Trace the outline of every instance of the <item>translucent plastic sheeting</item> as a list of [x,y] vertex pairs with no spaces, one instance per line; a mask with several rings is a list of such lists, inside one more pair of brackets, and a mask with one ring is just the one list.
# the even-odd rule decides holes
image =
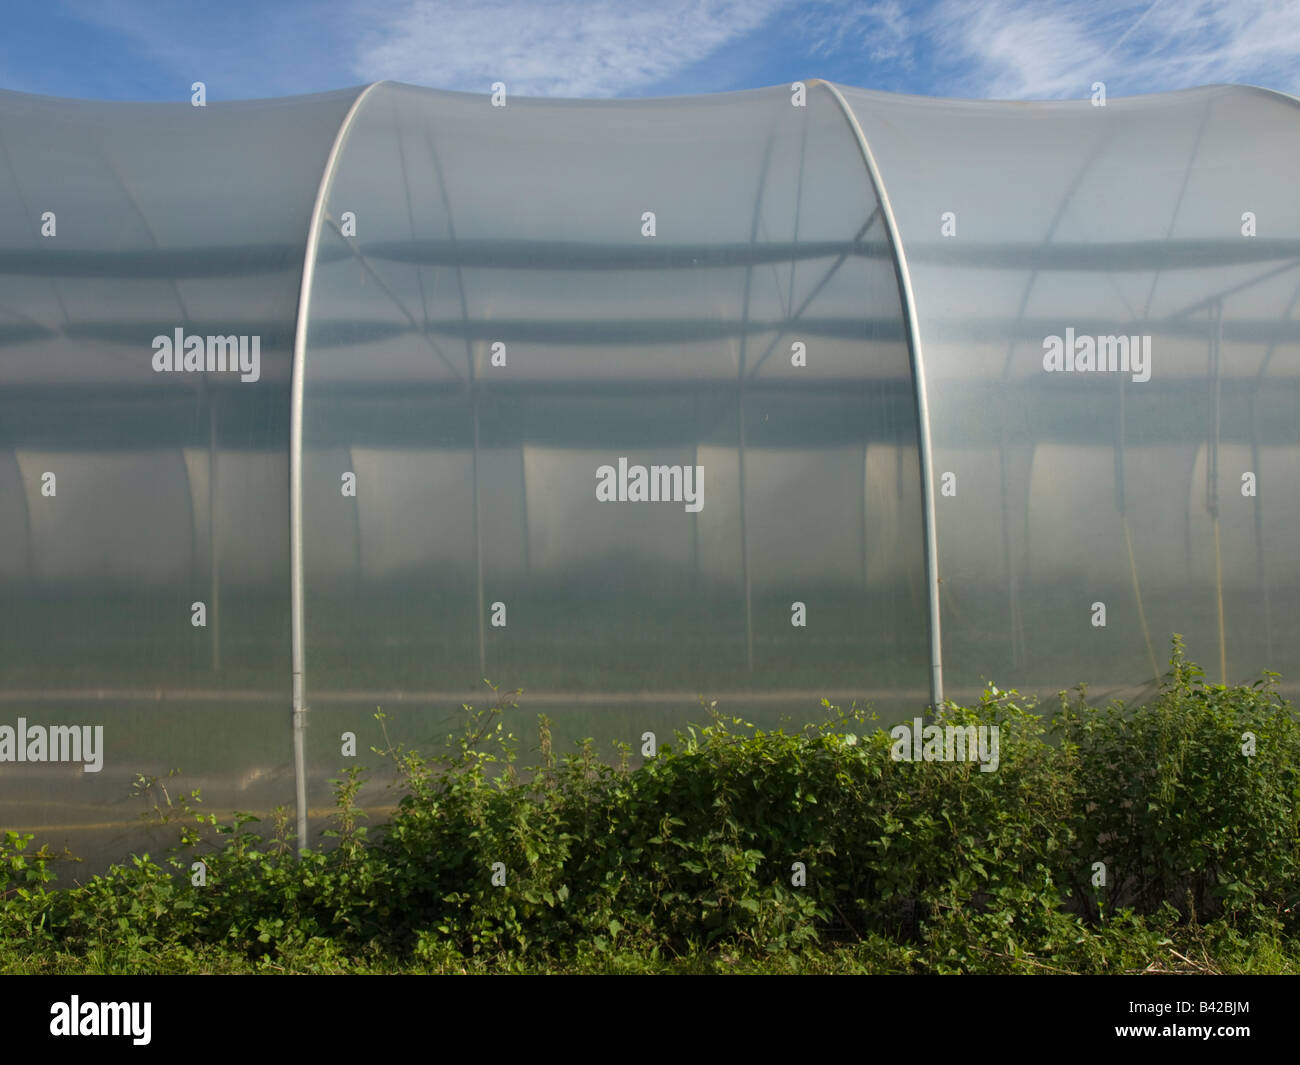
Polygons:
[[[1293,99],[1247,87],[1217,87],[1150,97],[1091,102],[1008,104],[900,97],[854,89],[844,91],[876,158],[896,216],[911,277],[927,380],[936,481],[953,491],[935,491],[945,683],[950,695],[972,690],[984,680],[1050,690],[1086,682],[1096,691],[1131,691],[1166,671],[1172,635],[1179,632],[1212,680],[1239,681],[1273,668],[1290,681],[1300,640],[1300,500],[1295,476],[1300,455],[1300,209],[1294,190],[1300,159],[1300,113]],[[1139,363],[1109,337],[1150,350],[1149,365]],[[1105,353],[1105,370],[1086,369],[1089,345]]]
[[[0,762],[0,819],[96,861],[141,842],[132,780],[178,768],[214,811],[295,803],[291,710],[295,652],[305,665],[307,798],[318,830],[339,767],[374,762],[380,706],[392,740],[434,747],[492,684],[525,692],[508,725],[529,745],[537,711],[554,718],[556,748],[588,735],[602,754],[703,717],[702,702],[768,725],[816,720],[823,696],[911,716],[930,696],[926,486],[934,501],[945,694],[966,699],[986,680],[1047,693],[1086,680],[1095,693],[1137,694],[1163,672],[1175,631],[1216,681],[1295,671],[1299,585],[1300,215],[1292,187],[1300,152],[1295,101],[1258,90],[1225,87],[1128,100],[1016,105],[897,97],[811,82],[805,87],[651,101],[504,101],[390,84],[320,96],[213,106],[97,104],[0,95],[0,728],[61,732],[64,758]],[[293,543],[302,543],[303,612],[293,608]],[[920,413],[929,413],[932,471],[922,471]],[[362,796],[373,812],[392,798],[375,788]],[[204,359],[186,369],[191,337]]]
[[[0,716],[0,724],[28,737],[46,736],[45,760],[0,763],[0,828],[26,829],[97,864],[143,842],[139,820],[150,801],[132,797],[134,778],[181,770],[169,793],[198,787],[214,809],[293,805],[293,773],[289,739],[288,390],[303,257],[315,189],[337,130],[356,90],[302,99],[209,105],[91,103],[0,93]],[[189,336],[210,336],[258,338],[256,373],[155,370],[155,339]],[[54,728],[77,728],[76,746],[67,732],[55,751]]]
[[[667,101],[548,102],[472,96],[381,84],[365,98],[346,136],[329,194],[312,289],[304,391],[304,523],[307,703],[370,736],[377,703],[420,737],[438,732],[463,702],[484,703],[484,681],[525,692],[515,730],[535,734],[536,711],[556,717],[558,733],[640,745],[643,731],[702,718],[700,703],[800,724],[820,716],[823,695],[910,706],[926,700],[927,617],[923,567],[915,402],[891,249],[860,150],[841,107],[821,88],[797,108],[787,88]],[[327,762],[313,766],[318,806],[332,765],[326,737],[312,737]],[[658,501],[634,499],[638,465],[660,490]]]

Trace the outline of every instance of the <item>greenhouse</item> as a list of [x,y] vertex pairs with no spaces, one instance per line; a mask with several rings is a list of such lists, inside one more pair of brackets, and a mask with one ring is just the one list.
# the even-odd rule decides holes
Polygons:
[[995,683],[1047,695],[1085,681],[1095,696],[1137,697],[1164,674],[1175,632],[1214,682],[1237,682],[1274,669],[1292,692],[1300,650],[1300,112],[1290,96],[1227,85],[1146,97],[1023,104],[905,97],[812,81],[707,97],[587,101],[450,93],[391,83],[307,97],[213,104],[101,103],[0,94],[0,827],[29,831],[93,860],[141,837],[139,780],[176,769],[212,810],[295,811],[302,840],[315,840],[341,767],[373,763],[380,706],[391,736],[418,747],[440,741],[468,704],[523,688],[509,727],[528,738],[545,712],[562,740],[593,736],[603,757],[702,718],[708,703],[763,725],[802,724],[855,700],[897,720]]

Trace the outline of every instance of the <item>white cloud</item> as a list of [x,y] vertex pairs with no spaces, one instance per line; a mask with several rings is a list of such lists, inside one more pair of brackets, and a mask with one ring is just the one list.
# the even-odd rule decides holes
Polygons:
[[[593,97],[672,91],[675,83],[700,91],[742,84],[770,84],[786,73],[824,76],[873,87],[962,96],[1026,99],[1086,96],[1093,81],[1105,81],[1112,96],[1227,82],[1255,83],[1300,94],[1300,0],[893,0],[287,0],[253,5],[237,19],[217,8],[176,5],[170,0],[57,0],[58,18],[81,22],[105,41],[92,44],[108,58],[93,67],[101,83],[124,77],[130,87],[163,84],[171,98],[185,98],[191,80],[207,81],[210,99],[312,91],[383,78],[481,93],[499,79],[518,95]],[[59,82],[18,69],[10,57],[10,83],[51,91]]]
[[602,97],[632,92],[670,77],[761,28],[789,0],[564,0],[541,4],[519,0],[396,0],[383,9],[367,2],[366,13],[378,17],[379,27],[363,39],[353,70],[366,81],[386,79],[471,91],[486,91],[492,81],[502,80],[514,94],[541,96]]
[[899,0],[806,0],[799,9],[797,18],[802,36],[808,41],[808,53],[813,57],[841,54],[847,49],[851,55],[876,61],[896,60],[906,66],[910,61],[909,32],[911,27]]
[[1293,0],[1164,0],[1103,4],[1082,0],[1066,0],[1048,5],[1034,0],[939,0],[926,19],[924,29],[937,46],[954,52],[964,72],[956,77],[965,91],[995,98],[1053,98],[1083,96],[1093,81],[1122,82],[1133,91],[1152,91],[1222,82],[1256,82],[1293,91],[1300,85],[1300,4]]

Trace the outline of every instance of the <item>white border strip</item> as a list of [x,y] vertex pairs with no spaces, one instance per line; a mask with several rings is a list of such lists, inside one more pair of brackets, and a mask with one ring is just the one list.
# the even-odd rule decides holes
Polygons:
[[937,708],[943,699],[943,679],[937,549],[930,425],[926,381],[915,302],[906,258],[892,207],[873,155],[858,120],[837,86],[827,81],[816,79],[837,101],[856,138],[878,201],[892,247],[901,299],[906,321],[918,416],[919,457],[922,485],[923,524],[925,543],[926,577],[929,592],[931,677],[930,682],[931,705]]
[[310,300],[323,213],[341,149],[351,125],[365,99],[381,82],[374,82],[359,93],[340,124],[324,166],[309,223],[298,303],[292,364],[290,424],[290,532],[292,711],[298,848],[300,852],[307,847],[308,813],[306,789],[305,732],[308,708],[305,703],[305,647],[304,624],[302,477],[303,401]]

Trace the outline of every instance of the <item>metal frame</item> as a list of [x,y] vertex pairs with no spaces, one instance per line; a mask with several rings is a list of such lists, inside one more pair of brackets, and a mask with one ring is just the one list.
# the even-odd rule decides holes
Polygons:
[[877,165],[860,123],[837,87],[832,83],[816,79],[809,84],[824,87],[837,103],[857,142],[885,225],[892,252],[905,325],[916,400],[924,546],[930,622],[930,705],[936,708],[943,702],[943,676],[938,567],[931,438],[926,381],[918,320],[907,261],[894,213]]
[[344,141],[356,116],[367,97],[381,82],[374,82],[359,93],[341,122],[323,168],[308,226],[295,329],[291,378],[289,463],[290,561],[291,602],[292,709],[297,835],[299,852],[307,848],[308,810],[306,788],[305,732],[307,725],[305,662],[302,476],[303,406],[309,315],[317,252],[327,198]]

